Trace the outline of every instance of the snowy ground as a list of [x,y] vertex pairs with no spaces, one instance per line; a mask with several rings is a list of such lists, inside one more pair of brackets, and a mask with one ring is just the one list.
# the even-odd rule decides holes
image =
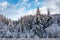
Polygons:
[[24,38],[0,38],[0,40],[60,40],[60,38],[54,38],[56,39],[52,38],[26,38],[28,39]]

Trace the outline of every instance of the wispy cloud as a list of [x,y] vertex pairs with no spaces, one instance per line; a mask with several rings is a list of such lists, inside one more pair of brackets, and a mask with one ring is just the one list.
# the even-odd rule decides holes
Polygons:
[[55,4],[59,2],[59,0],[54,1],[56,0],[45,0],[43,4],[45,6],[50,9],[52,15],[53,14],[59,14],[60,12],[59,13],[60,8],[59,5]]
[[[27,15],[35,15],[36,14],[36,10],[39,5],[41,14],[47,14],[47,9],[48,7],[52,15],[53,14],[59,14],[60,13],[59,9],[60,11],[60,6],[59,2],[60,4],[60,0],[44,0],[42,1],[44,2],[39,2],[43,0],[41,0],[40,1],[38,0],[31,0],[33,1],[29,0],[19,0],[16,4],[14,1],[15,4],[12,3],[6,0],[7,1],[3,1],[1,2],[0,0],[0,14],[2,14],[7,17],[13,20],[16,20],[22,16]],[[12,0],[12,2],[13,2],[13,1]]]
[[7,1],[0,3],[0,5],[5,6],[7,6]]

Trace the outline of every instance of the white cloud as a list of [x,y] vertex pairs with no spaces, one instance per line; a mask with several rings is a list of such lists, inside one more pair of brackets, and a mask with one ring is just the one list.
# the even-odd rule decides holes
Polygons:
[[55,2],[55,3],[60,1],[60,0],[44,0],[50,2]]
[[42,3],[38,2],[37,1],[36,5],[40,5]]
[[[48,6],[44,6],[40,8],[38,9],[40,9],[40,13],[43,14],[49,14],[47,12],[49,7],[50,14],[59,14],[60,13],[58,7],[55,5],[50,5]],[[26,15],[35,15],[36,13],[36,9],[38,8],[31,10],[30,10],[25,13]],[[28,14],[26,14],[26,13],[27,13]]]
[[29,8],[32,4],[30,3],[26,6]]
[[19,9],[18,8],[17,12],[20,13],[24,11],[25,9],[25,7],[23,7]]
[[7,10],[7,11],[5,15],[7,15],[5,16],[13,20],[18,20],[18,18],[21,18],[19,17],[24,16],[24,13],[23,13],[25,9],[25,7],[21,7],[20,9],[17,9],[13,7],[8,9]]
[[35,6],[36,4],[37,6],[41,4],[38,0],[33,1],[35,2]]
[[23,2],[29,1],[27,0],[23,0]]
[[20,4],[24,4],[27,5],[27,1],[29,0],[22,0],[24,1]]
[[35,0],[35,2],[38,2],[38,0]]
[[47,14],[47,8],[48,7],[44,6],[41,8],[40,9],[41,14]]
[[0,4],[3,6],[7,6],[7,1],[4,2]]
[[[40,12],[40,14],[47,14],[47,7],[45,6],[41,7],[43,8],[39,8]],[[37,7],[36,9],[30,10],[25,13],[26,15],[35,15],[37,10]],[[27,13],[28,14],[26,14],[26,13]]]
[[36,9],[31,10],[27,11],[26,15],[35,15],[36,13]]
[[45,0],[43,4],[45,7],[46,5],[47,9],[48,7],[52,15],[53,14],[59,14],[60,13],[59,9],[60,10],[59,4],[58,6],[56,3],[60,2],[60,0]]
[[[24,9],[22,11],[20,11],[22,8],[20,10],[17,10],[18,13],[17,14],[18,16],[16,17],[21,18],[21,15],[23,17],[23,16],[27,16],[27,15],[35,15],[36,14],[36,9],[33,9],[33,10],[24,11]],[[24,11],[24,12],[23,11]]]
[[4,10],[7,6],[8,5],[7,1],[0,3],[0,10]]

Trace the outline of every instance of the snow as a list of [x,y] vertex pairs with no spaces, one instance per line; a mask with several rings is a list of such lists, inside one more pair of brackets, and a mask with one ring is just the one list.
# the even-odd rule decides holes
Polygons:
[[[18,22],[18,24],[14,21],[16,23],[12,23],[14,22],[12,21],[11,20],[12,24],[10,22],[8,25],[1,21],[0,22],[0,38],[58,38],[56,37],[60,38],[60,25],[58,23],[57,19],[54,18],[49,20],[50,21],[46,21],[50,18],[48,17],[44,17],[42,20],[38,18],[34,18],[32,21],[28,20],[30,22],[26,22],[26,24],[22,24]],[[37,19],[37,20],[36,21],[36,19]],[[54,21],[54,19],[55,19],[55,20]],[[45,28],[44,29],[44,27],[45,27]]]
[[[54,36],[58,35],[56,36],[60,37],[60,27],[57,22],[56,20],[51,26],[45,29],[47,32],[47,33],[51,33],[53,36],[54,38]],[[56,35],[55,35],[55,34],[56,34]]]

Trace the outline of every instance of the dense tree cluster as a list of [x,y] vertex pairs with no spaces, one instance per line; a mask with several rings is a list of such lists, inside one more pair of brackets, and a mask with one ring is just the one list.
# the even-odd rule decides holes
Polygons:
[[[32,15],[25,16],[21,18],[20,20],[17,21],[12,21],[10,19],[4,18],[3,20],[0,20],[0,38],[47,38],[48,37],[48,38],[56,38],[56,37],[60,37],[60,36],[58,36],[59,33],[58,33],[58,31],[55,32],[53,31],[53,32],[51,30],[56,27],[53,27],[54,24],[56,26],[56,25],[59,26],[60,25],[60,19],[59,18],[57,20],[58,25],[56,23],[54,23],[55,21],[51,16],[44,16],[45,17],[39,18],[40,17],[32,16]],[[56,28],[58,28],[57,26]],[[56,24],[56,25],[55,24]],[[60,28],[60,27],[59,27]],[[54,30],[55,30],[55,29]],[[50,31],[49,31],[50,30]],[[55,35],[55,36],[54,36]]]

